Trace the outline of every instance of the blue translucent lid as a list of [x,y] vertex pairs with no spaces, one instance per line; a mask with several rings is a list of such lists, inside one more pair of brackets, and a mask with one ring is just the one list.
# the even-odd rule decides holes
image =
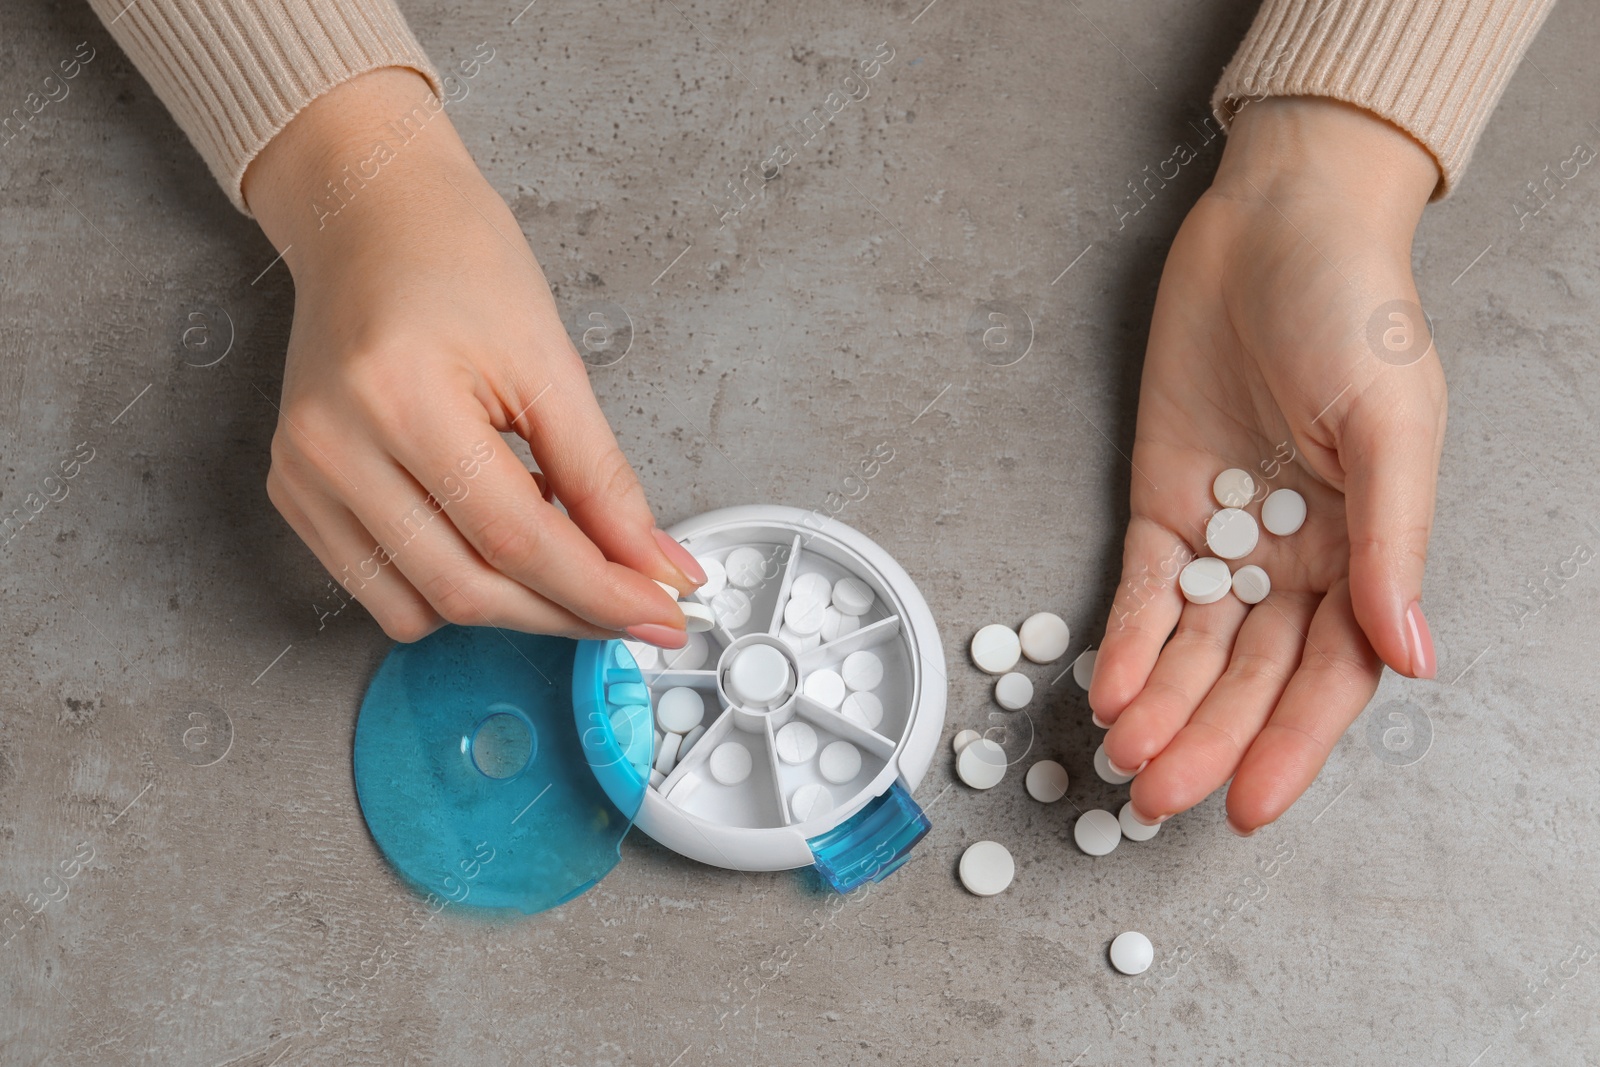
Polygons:
[[643,802],[652,755],[653,729],[648,702],[634,700],[644,679],[621,642],[584,642],[484,628],[447,627],[414,644],[394,647],[368,688],[357,724],[353,755],[356,790],[369,831],[391,864],[416,888],[459,903],[533,913],[554,907],[588,890],[618,863],[621,843]]

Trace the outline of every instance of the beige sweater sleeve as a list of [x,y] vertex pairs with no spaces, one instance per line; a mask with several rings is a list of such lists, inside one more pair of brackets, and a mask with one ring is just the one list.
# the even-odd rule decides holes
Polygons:
[[1443,176],[1434,198],[1445,196],[1459,181],[1478,136],[1530,41],[1555,0],[1264,0],[1247,36],[1226,69],[1212,99],[1213,112],[1226,122],[1253,98],[1298,95],[1336,98],[1372,111],[1410,133],[1434,155]]
[[307,103],[345,81],[373,69],[396,66],[412,68],[429,80],[435,93],[442,91],[438,76],[398,10],[387,0],[89,0],[93,8],[177,121],[239,210],[249,213],[240,191],[244,172],[256,155]]

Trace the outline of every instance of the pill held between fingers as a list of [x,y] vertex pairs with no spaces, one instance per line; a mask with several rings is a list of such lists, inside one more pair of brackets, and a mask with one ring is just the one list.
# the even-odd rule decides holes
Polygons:
[[808,762],[816,755],[819,745],[817,733],[809,724],[796,720],[788,723],[777,731],[775,737],[775,745],[778,756],[785,763],[792,765],[800,765]]
[[1213,483],[1213,493],[1217,502],[1224,508],[1243,508],[1253,500],[1256,490],[1254,478],[1249,472],[1238,468],[1230,468],[1218,474]]
[[1086,650],[1075,659],[1072,668],[1073,677],[1076,684],[1087,693],[1091,687],[1097,654],[1097,650],[1092,648]]
[[1108,854],[1116,848],[1121,839],[1121,829],[1117,817],[1102,809],[1093,809],[1082,814],[1074,824],[1074,839],[1080,849],[1091,856],[1102,856]]
[[742,783],[749,777],[753,767],[753,760],[749,749],[737,741],[729,741],[721,744],[712,751],[708,764],[712,777],[721,784],[730,786]]
[[699,692],[689,687],[673,687],[662,693],[656,701],[655,716],[657,724],[666,732],[677,734],[685,734],[701,723],[705,711],[704,700]]
[[1138,975],[1148,969],[1154,958],[1153,946],[1147,936],[1135,931],[1129,931],[1120,934],[1112,941],[1109,952],[1110,961],[1117,970],[1126,975]]
[[765,569],[765,562],[761,552],[753,547],[741,546],[732,550],[725,559],[724,566],[728,582],[743,589],[754,589],[762,583]]
[[685,618],[685,628],[688,633],[702,633],[710,630],[714,627],[717,617],[712,607],[693,601],[679,601],[678,605]]
[[685,735],[679,750],[679,755],[680,759],[688,753],[699,739],[706,733],[704,725],[698,725]]
[[824,619],[820,633],[821,641],[830,642],[859,629],[860,625],[860,617],[841,612],[835,607],[831,605],[825,609]]
[[704,635],[699,633],[688,633],[684,647],[674,650],[662,650],[662,659],[668,669],[679,670],[697,670],[703,667],[709,655],[709,645]]
[[850,654],[844,660],[841,666],[841,674],[846,685],[851,691],[868,691],[876,689],[884,678],[884,667],[881,659],[873,652],[862,650]]
[[665,775],[670,775],[678,760],[680,753],[680,748],[683,738],[677,734],[667,734],[659,748],[654,765],[655,770]]
[[720,623],[730,631],[739,629],[748,623],[752,615],[753,605],[749,594],[742,590],[728,587],[710,600],[711,609]]
[[818,771],[824,779],[833,784],[844,784],[855,778],[861,772],[862,762],[860,751],[851,742],[840,740],[831,743],[822,749],[818,756]]
[[797,575],[791,587],[791,598],[807,601],[817,601],[827,606],[831,593],[831,582],[824,576],[813,571]]
[[876,730],[883,718],[883,703],[873,692],[863,692],[850,693],[845,699],[840,710],[846,717],[871,730]]
[[1008,627],[1000,624],[990,624],[981,628],[972,639],[971,654],[976,665],[985,672],[996,675],[1004,674],[1015,667],[1021,656],[1021,648],[1019,636]]
[[982,737],[962,748],[957,758],[957,774],[964,783],[976,789],[984,790],[994,787],[1003,779],[1006,768],[1006,755],[1001,746],[993,740]]
[[1005,847],[994,841],[979,841],[968,847],[963,854],[958,867],[958,873],[963,886],[977,896],[992,896],[1003,892],[1012,882],[1015,872],[1014,859]]
[[1113,768],[1103,743],[1097,748],[1093,758],[1093,762],[1096,773],[1104,781],[1110,784],[1117,785],[1125,784],[1133,779],[1134,775],[1124,775]]
[[796,823],[805,823],[825,816],[831,813],[834,807],[833,797],[826,787],[818,783],[806,783],[795,790],[790,799],[790,809],[792,817]]
[[847,694],[847,688],[843,679],[838,673],[830,669],[824,668],[807,675],[803,684],[805,695],[812,700],[831,710],[838,710]]
[[1011,672],[1000,677],[996,682],[994,692],[996,702],[1004,709],[1012,711],[1019,710],[1024,707],[1031,701],[1033,694],[1033,682],[1026,676],[1017,672]]
[[1259,528],[1255,520],[1248,512],[1235,508],[1225,508],[1214,513],[1208,521],[1206,531],[1206,544],[1221,559],[1239,559],[1249,554],[1257,546],[1259,539]]
[[1147,841],[1155,836],[1161,827],[1160,823],[1152,825],[1146,825],[1138,821],[1133,815],[1133,809],[1131,801],[1125,803],[1119,812],[1118,819],[1123,836],[1132,841],[1139,842]]
[[963,729],[956,734],[952,740],[952,746],[957,755],[969,744],[980,739],[981,735],[976,731],[969,729]]
[[1232,575],[1223,559],[1212,557],[1200,557],[1193,560],[1183,568],[1179,576],[1180,589],[1187,600],[1197,605],[1208,605],[1221,600],[1231,589]]
[[784,623],[794,633],[806,637],[820,635],[827,605],[817,601],[791,598],[785,606],[783,615]]
[[695,595],[705,602],[709,602],[727,586],[727,573],[722,563],[712,557],[696,558],[706,576],[706,581],[695,591]]
[[853,577],[846,577],[835,583],[831,591],[831,605],[844,614],[857,617],[867,614],[875,601],[875,594],[869,585],[863,580]]
[[1039,612],[1029,617],[1022,625],[1019,631],[1020,648],[1023,655],[1032,662],[1043,664],[1052,663],[1064,654],[1070,643],[1070,629],[1063,619],[1053,613]]
[[1262,507],[1262,522],[1269,532],[1278,536],[1286,536],[1294,533],[1302,526],[1308,512],[1305,498],[1295,490],[1285,488],[1276,490],[1267,496]]
[[1069,784],[1069,777],[1067,771],[1060,763],[1053,760],[1042,760],[1032,764],[1025,777],[1025,787],[1030,796],[1041,803],[1054,803],[1065,797]]
[[1259,603],[1269,595],[1271,587],[1270,578],[1265,570],[1256,565],[1248,565],[1241,568],[1233,574],[1231,590],[1240,601],[1252,605]]

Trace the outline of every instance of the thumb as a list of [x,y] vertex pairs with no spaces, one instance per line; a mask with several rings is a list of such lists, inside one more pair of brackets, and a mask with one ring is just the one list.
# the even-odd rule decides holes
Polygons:
[[1432,679],[1438,669],[1432,637],[1421,604],[1422,582],[1433,515],[1446,408],[1444,380],[1435,357],[1410,366],[1392,368],[1377,379],[1353,405],[1340,434],[1339,457],[1344,473],[1350,549],[1350,592],[1354,615],[1380,659],[1400,674]]

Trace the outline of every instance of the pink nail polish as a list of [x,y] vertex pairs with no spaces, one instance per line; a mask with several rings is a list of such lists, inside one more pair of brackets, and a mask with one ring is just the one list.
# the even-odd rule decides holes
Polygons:
[[679,570],[697,586],[706,583],[707,576],[703,569],[688,550],[662,530],[656,528],[652,534],[665,555]]
[[1226,825],[1229,831],[1238,836],[1243,838],[1247,838],[1255,834],[1259,828],[1246,831],[1240,829],[1233,821],[1231,815],[1226,817]]
[[640,624],[627,628],[626,632],[635,639],[660,648],[675,650],[684,647],[687,641],[687,635],[685,631],[659,624]]
[[1430,679],[1435,677],[1437,665],[1431,632],[1419,602],[1413,602],[1407,610],[1405,617],[1407,632],[1407,644],[1410,654],[1412,673],[1415,678]]

